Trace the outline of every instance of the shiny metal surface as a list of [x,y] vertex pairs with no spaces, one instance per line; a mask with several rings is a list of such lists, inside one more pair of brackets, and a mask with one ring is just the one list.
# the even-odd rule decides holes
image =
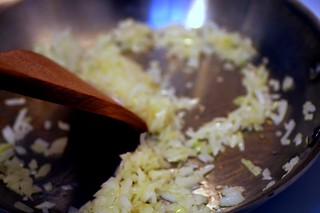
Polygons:
[[[297,82],[294,90],[283,95],[290,103],[288,118],[294,118],[297,124],[294,133],[302,132],[304,136],[311,136],[314,130],[320,123],[320,114],[318,110],[313,121],[305,122],[301,112],[304,101],[310,100],[320,109],[319,95],[320,85],[318,80],[310,81],[309,70],[320,64],[320,27],[298,2],[270,0],[257,1],[253,0],[213,0],[204,2],[206,11],[204,19],[212,20],[232,31],[237,31],[252,38],[259,52],[258,62],[264,57],[269,57],[271,77],[282,79],[287,75],[293,76]],[[45,38],[53,32],[70,28],[81,39],[89,39],[98,33],[106,32],[120,20],[131,17],[157,27],[176,22],[184,24],[189,20],[191,1],[182,1],[156,0],[150,1],[136,0],[132,1],[74,0],[69,1],[57,0],[30,0],[0,8],[0,25],[2,30],[0,34],[0,50],[8,50],[12,48],[31,48],[34,42]],[[119,154],[134,149],[139,137],[133,130],[114,121],[79,112],[72,112],[59,106],[32,100],[30,108],[37,109],[31,112],[40,123],[48,116],[71,121],[70,143],[63,159],[54,159],[54,172],[47,178],[54,183],[57,189],[54,193],[42,194],[27,204],[31,206],[45,199],[58,203],[55,212],[65,212],[69,205],[78,207],[85,203],[107,178],[112,175],[119,162]],[[311,146],[304,142],[301,146],[281,146],[275,134],[278,128],[266,125],[263,133],[246,133],[246,148],[243,153],[236,149],[228,149],[216,159],[216,168],[208,178],[213,192],[218,185],[243,185],[246,189],[246,200],[238,206],[225,209],[226,212],[247,212],[287,187],[307,169],[319,153],[320,145],[317,138]],[[232,99],[243,92],[238,75],[234,72],[224,74],[225,83],[216,84],[216,78],[220,76],[223,64],[215,58],[203,60],[200,72],[187,76],[178,71],[166,70],[172,73],[171,80],[177,88],[178,93],[194,96],[199,96],[208,109],[201,120],[194,121],[192,115],[188,116],[188,124],[196,126],[214,116],[224,115],[235,107],[232,103]],[[267,185],[261,179],[253,176],[241,165],[240,161],[243,157],[251,159],[263,168],[268,167],[277,181],[275,185],[265,191],[261,191]],[[20,197],[1,186],[0,193],[7,195],[0,198],[0,207],[14,212],[13,203],[18,200],[23,202]],[[300,158],[300,162],[294,170],[283,178],[282,165],[297,154]],[[0,104],[0,127],[12,119],[13,113]],[[195,79],[195,89],[186,90],[183,83],[189,79]],[[76,191],[59,191],[64,184],[72,184],[76,186]],[[111,126],[113,131],[108,131],[108,138],[104,144],[97,142]],[[1,92],[1,101],[12,94]],[[51,133],[52,138],[61,133],[57,130]],[[86,145],[88,140],[92,142],[91,146]],[[117,135],[120,131],[128,134]],[[114,144],[114,139],[120,143]]]

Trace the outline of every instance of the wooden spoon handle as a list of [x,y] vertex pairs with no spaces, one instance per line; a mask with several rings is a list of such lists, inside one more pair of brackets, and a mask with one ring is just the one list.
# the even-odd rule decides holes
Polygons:
[[69,106],[77,108],[81,110],[92,112],[126,122],[141,131],[146,131],[147,127],[144,121],[133,113],[117,103],[113,100],[76,76],[51,60],[39,54],[25,50],[13,50],[0,53],[0,89],[55,103]]

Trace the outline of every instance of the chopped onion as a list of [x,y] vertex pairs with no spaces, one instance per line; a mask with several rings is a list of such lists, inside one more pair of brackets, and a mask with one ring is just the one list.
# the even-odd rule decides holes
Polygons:
[[35,206],[35,208],[40,209],[45,209],[43,208],[49,209],[53,208],[56,204],[48,201],[45,201]]
[[27,213],[31,213],[35,211],[30,207],[25,204],[24,204],[20,202],[15,202],[14,205],[14,207],[22,211]]
[[10,106],[21,106],[25,104],[26,104],[26,99],[22,97],[20,98],[11,98],[7,99],[4,101],[5,105]]

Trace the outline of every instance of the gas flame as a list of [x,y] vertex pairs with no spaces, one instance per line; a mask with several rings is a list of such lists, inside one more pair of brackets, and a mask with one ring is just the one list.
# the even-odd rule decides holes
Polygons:
[[207,5],[207,0],[194,0],[190,9],[188,13],[187,18],[185,24],[187,28],[198,28],[202,27],[206,19]]

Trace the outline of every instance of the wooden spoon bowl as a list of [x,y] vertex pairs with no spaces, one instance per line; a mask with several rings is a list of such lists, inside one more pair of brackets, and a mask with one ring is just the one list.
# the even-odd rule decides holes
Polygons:
[[12,50],[10,51],[0,53],[0,77],[1,81],[0,85],[0,89],[28,96],[46,101],[77,108],[81,110],[87,111],[116,119],[124,122],[134,127],[141,132],[147,131],[147,127],[144,121],[132,112],[120,105],[110,98],[62,67],[46,57],[31,51],[23,50]]

